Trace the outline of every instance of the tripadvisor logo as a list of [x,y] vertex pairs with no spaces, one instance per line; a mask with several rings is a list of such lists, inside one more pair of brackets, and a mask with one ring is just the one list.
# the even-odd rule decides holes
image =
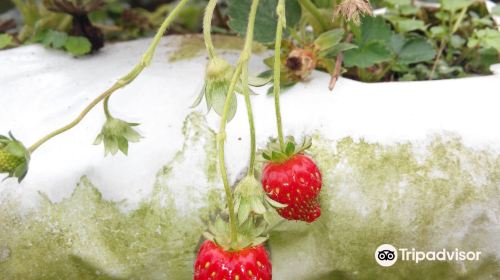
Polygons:
[[481,253],[480,251],[463,251],[456,248],[452,250],[443,249],[438,251],[420,251],[413,248],[410,249],[406,248],[402,248],[396,249],[393,245],[387,244],[382,244],[375,251],[375,259],[378,264],[382,266],[387,267],[394,265],[398,259],[401,261],[411,261],[417,264],[422,261],[475,261],[479,260]]

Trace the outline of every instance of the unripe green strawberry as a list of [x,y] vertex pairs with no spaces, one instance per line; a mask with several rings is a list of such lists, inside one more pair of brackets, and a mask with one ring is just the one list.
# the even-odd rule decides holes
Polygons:
[[22,143],[18,141],[10,134],[9,137],[4,136],[0,134],[0,173],[7,173],[9,177],[17,177],[19,182],[23,180],[27,173],[30,156],[29,152]]
[[22,163],[23,159],[14,155],[11,154],[6,151],[2,150],[0,150],[0,173],[10,173],[14,171],[18,165]]

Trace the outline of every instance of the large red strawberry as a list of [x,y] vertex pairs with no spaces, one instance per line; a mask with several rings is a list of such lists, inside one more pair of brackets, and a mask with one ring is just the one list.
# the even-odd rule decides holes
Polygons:
[[231,252],[226,251],[211,240],[206,240],[202,245],[199,251],[195,264],[194,280],[272,280],[272,267],[267,253],[262,244],[237,251]]
[[317,166],[311,158],[303,154],[303,150],[309,147],[310,143],[306,142],[297,150],[292,139],[287,142],[287,149],[282,152],[273,151],[263,156],[270,161],[265,165],[262,176],[262,184],[264,189],[271,199],[288,206],[278,209],[277,212],[283,217],[290,220],[298,220],[308,222],[313,222],[321,215],[321,211],[318,199],[322,184],[322,176]]

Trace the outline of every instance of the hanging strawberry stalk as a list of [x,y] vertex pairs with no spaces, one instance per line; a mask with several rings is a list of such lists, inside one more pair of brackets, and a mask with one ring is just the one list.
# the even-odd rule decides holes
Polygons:
[[65,132],[71,129],[80,123],[89,112],[98,104],[105,100],[104,106],[107,120],[100,134],[97,138],[95,143],[99,143],[104,142],[106,153],[114,154],[119,150],[126,154],[128,150],[128,142],[137,142],[140,136],[132,127],[138,124],[128,123],[112,117],[107,107],[109,97],[118,90],[126,86],[134,80],[151,62],[156,49],[166,30],[179,14],[179,13],[190,0],[180,0],[176,7],[169,14],[163,22],[148,48],[137,65],[127,74],[114,83],[111,87],[102,93],[87,105],[79,115],[72,121],[66,125],[47,134],[29,147],[25,146],[10,133],[8,137],[0,134],[0,174],[6,173],[8,178],[12,177],[17,178],[20,183],[23,180],[28,172],[29,162],[32,155],[39,147],[52,138]]
[[[216,112],[221,115],[220,128],[217,139],[219,167],[226,195],[228,215],[228,221],[224,221],[222,217],[218,217],[213,224],[209,225],[209,231],[203,235],[207,238],[200,248],[195,264],[194,280],[215,279],[257,279],[268,280],[272,279],[271,266],[268,255],[263,245],[267,238],[265,234],[268,225],[263,216],[271,205],[281,206],[266,197],[259,182],[255,177],[255,158],[256,150],[253,114],[250,98],[248,63],[252,53],[253,36],[255,21],[259,0],[253,0],[250,9],[244,47],[236,66],[232,67],[227,61],[217,57],[210,35],[210,25],[217,0],[209,0],[204,20],[204,36],[209,58],[207,68],[204,88],[194,105],[199,104],[204,96],[209,109],[213,107]],[[225,163],[224,148],[226,134],[225,130],[227,122],[234,116],[236,109],[235,92],[240,92],[244,95],[247,111],[251,138],[250,149],[250,161],[247,176],[238,183],[233,193],[229,184]],[[223,106],[217,105],[219,97],[224,99]]]
[[271,141],[268,145],[267,149],[263,151],[262,155],[267,161],[264,167],[262,175],[262,183],[265,191],[271,199],[287,206],[277,210],[278,214],[284,218],[290,220],[304,221],[309,223],[315,221],[321,214],[321,209],[319,203],[318,198],[322,185],[322,179],[320,171],[314,162],[309,156],[305,155],[305,151],[311,146],[311,139],[306,136],[300,145],[296,143],[292,136],[285,139],[283,134],[282,121],[280,106],[280,85],[281,47],[283,30],[286,26],[285,7],[285,0],[279,0],[277,9],[278,19],[276,35],[273,71],[274,82],[273,88],[278,137],[278,141]]

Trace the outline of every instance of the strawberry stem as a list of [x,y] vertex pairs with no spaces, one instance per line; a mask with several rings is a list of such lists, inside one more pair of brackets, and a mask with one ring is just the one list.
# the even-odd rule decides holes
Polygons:
[[177,17],[183,8],[190,0],[181,0],[166,18],[160,27],[147,50],[143,55],[140,61],[131,71],[116,82],[108,89],[96,98],[89,104],[84,109],[72,122],[48,134],[37,141],[28,149],[30,153],[32,153],[43,144],[50,139],[71,129],[81,122],[86,115],[99,103],[113,94],[115,91],[124,87],[133,81],[151,62],[156,49],[166,30]]
[[112,116],[109,110],[109,102],[110,96],[109,96],[105,98],[103,102],[103,106],[105,115],[107,119],[113,118],[112,117]]
[[217,0],[210,0],[206,7],[206,8],[203,20],[203,33],[205,45],[208,52],[209,58],[212,59],[216,57],[215,49],[213,43],[211,36],[211,26],[213,15],[215,9],[217,4]]
[[280,94],[281,54],[281,47],[283,31],[283,28],[286,27],[285,8],[285,4],[284,0],[279,0],[277,8],[278,19],[276,33],[275,43],[274,66],[273,75],[274,79],[273,83],[273,87],[275,103],[275,111],[277,124],[278,136],[279,141],[281,149],[284,150],[284,140],[282,124],[280,106]]
[[252,107],[250,98],[248,82],[248,62],[246,62],[243,67],[242,72],[242,79],[243,93],[247,110],[248,119],[249,123],[250,137],[250,159],[248,173],[249,176],[253,176],[255,169],[256,145],[255,127],[254,122]]
[[235,71],[234,71],[226,97],[220,124],[220,129],[217,138],[218,148],[219,164],[222,180],[224,185],[229,212],[230,232],[231,244],[235,244],[237,241],[237,221],[235,216],[233,195],[228,181],[225,163],[224,148],[226,134],[225,133],[225,129],[226,127],[228,114],[236,85],[240,79],[243,68],[248,62],[252,53],[253,35],[254,26],[259,0],[253,0],[251,5],[244,47],[240,55]]

